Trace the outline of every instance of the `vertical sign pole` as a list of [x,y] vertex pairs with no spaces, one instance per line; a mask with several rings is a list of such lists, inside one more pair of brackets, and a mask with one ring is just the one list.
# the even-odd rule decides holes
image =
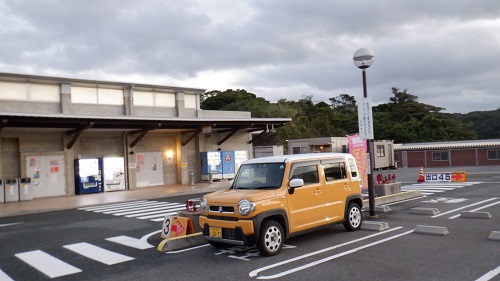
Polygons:
[[[366,152],[367,156],[367,178],[368,182],[369,204],[369,216],[372,218],[377,218],[375,211],[375,194],[373,181],[372,164],[373,163],[371,160],[372,156],[371,149],[372,143],[370,137],[367,140],[367,148]],[[363,67],[362,72],[363,84],[364,98],[368,97],[367,93],[366,74],[366,69]],[[370,116],[370,122],[374,122],[372,116]],[[372,124],[369,124],[369,128],[371,128]]]

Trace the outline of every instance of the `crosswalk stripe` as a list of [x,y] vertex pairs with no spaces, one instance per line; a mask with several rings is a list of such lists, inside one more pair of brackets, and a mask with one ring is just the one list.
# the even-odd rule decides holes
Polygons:
[[0,281],[14,281],[14,280],[0,269]]
[[119,216],[137,213],[146,212],[153,210],[165,209],[183,206],[185,207],[185,205],[176,203],[171,203],[165,204],[164,202],[164,204],[156,206],[151,206],[134,209],[128,210],[124,210],[117,212],[104,212],[104,214],[114,214],[115,216]]
[[148,215],[158,214],[165,213],[172,211],[177,211],[185,209],[185,206],[177,206],[175,207],[171,207],[164,209],[158,209],[148,212],[143,212],[136,214],[125,215],[125,217],[131,218],[132,217],[140,217]]
[[[132,205],[138,204],[146,202],[150,202],[152,201],[142,200],[138,200],[140,201],[124,202],[112,204],[109,204],[96,206],[84,207],[78,208],[78,210],[82,210],[91,211],[98,210],[106,208],[111,208],[123,206]],[[158,201],[154,201],[152,202],[156,202]]]
[[444,183],[418,183],[405,185],[401,186],[401,191],[421,191],[423,195],[432,195],[436,193],[440,193],[457,189],[463,188],[467,186],[471,186],[475,184],[479,184],[481,182],[448,182]]
[[107,265],[111,265],[128,261],[133,260],[134,258],[107,250],[97,246],[84,242],[80,243],[62,246],[63,247],[86,257],[94,260],[98,261]]
[[16,254],[14,255],[23,261],[51,278],[54,278],[77,273],[81,272],[82,270],[65,262],[46,253],[40,250],[33,251]]
[[178,211],[185,210],[185,204],[179,203],[173,203],[158,201],[141,200],[141,201],[128,202],[125,204],[111,204],[86,208],[80,208],[77,210],[90,211],[105,214],[110,214],[116,216],[123,216],[129,218],[134,218],[144,220],[149,220],[154,222],[163,221],[163,218],[167,215],[173,216],[178,214]]
[[453,190],[457,188],[446,188],[430,187],[421,187],[411,186],[409,187],[402,187],[402,189],[406,189],[417,190],[421,189],[422,190],[434,190],[432,189],[439,190]]
[[176,215],[178,210],[182,210],[185,208],[179,208],[175,210],[171,210],[171,212],[148,215],[137,217],[139,219],[148,219],[160,217],[163,217],[167,215]]
[[157,222],[161,222],[163,221],[165,216],[173,216],[177,214],[177,212],[171,212],[173,213],[168,213],[161,215],[157,216],[157,218],[154,218],[154,216],[151,220],[150,218],[150,221]]
[[110,212],[116,211],[116,212],[120,211],[129,210],[137,208],[146,207],[151,206],[164,204],[164,202],[145,202],[141,203],[133,205],[123,206],[112,208],[104,208],[99,210],[95,210],[92,212],[103,213]]

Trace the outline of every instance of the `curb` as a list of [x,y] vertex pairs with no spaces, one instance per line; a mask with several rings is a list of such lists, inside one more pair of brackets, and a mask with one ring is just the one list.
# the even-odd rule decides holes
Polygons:
[[[375,198],[375,205],[381,205],[395,202],[414,198],[423,196],[421,191],[419,190],[414,190],[412,191],[407,191],[399,193],[384,196],[378,197]],[[364,201],[363,199],[363,207],[365,208],[367,207],[364,207],[369,205],[369,199],[365,199]]]
[[414,233],[425,234],[437,235],[444,236],[448,235],[449,233],[448,229],[446,227],[430,226],[421,225],[417,225],[415,229],[414,228]]

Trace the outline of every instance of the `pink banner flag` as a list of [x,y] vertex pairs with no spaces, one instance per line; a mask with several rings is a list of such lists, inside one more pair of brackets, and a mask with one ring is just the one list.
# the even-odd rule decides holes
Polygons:
[[362,187],[364,190],[368,189],[367,168],[367,159],[366,154],[367,148],[367,144],[366,140],[360,138],[358,134],[348,136],[349,152],[354,156],[360,175],[362,182]]

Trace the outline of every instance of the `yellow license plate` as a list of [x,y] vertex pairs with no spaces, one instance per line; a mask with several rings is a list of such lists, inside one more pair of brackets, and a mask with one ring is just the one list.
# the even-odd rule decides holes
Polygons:
[[209,230],[209,235],[213,237],[223,238],[222,237],[222,228],[218,227],[210,227]]

